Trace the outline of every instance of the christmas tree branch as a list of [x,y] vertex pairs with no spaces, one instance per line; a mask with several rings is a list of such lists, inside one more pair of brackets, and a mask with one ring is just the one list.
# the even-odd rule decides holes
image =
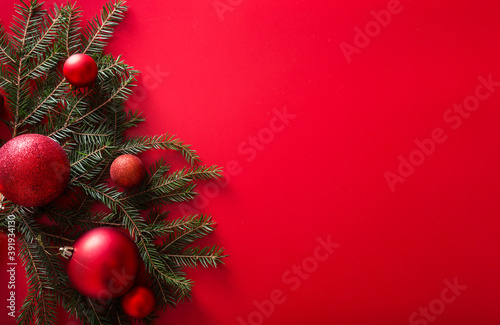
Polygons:
[[185,144],[174,136],[167,133],[166,134],[149,137],[148,136],[140,137],[136,137],[132,138],[125,143],[123,147],[118,150],[119,153],[126,154],[135,154],[143,152],[152,149],[168,149],[177,151],[181,153],[189,164],[193,165],[199,162],[199,157],[196,151],[192,150],[189,145]]
[[26,265],[26,269],[28,277],[28,285],[30,289],[21,309],[18,318],[18,322],[21,324],[30,323],[33,317],[43,324],[57,324],[55,313],[55,302],[52,296],[44,289],[46,280],[46,275],[42,273],[41,269],[37,266],[38,260],[31,250],[30,245],[24,239],[20,239],[20,249],[19,254],[27,261]]
[[31,79],[40,77],[44,75],[48,71],[54,68],[59,63],[63,56],[59,53],[50,51],[48,56],[44,55],[41,60],[37,60],[36,64],[32,67],[25,73],[24,78]]
[[[61,95],[64,90],[60,88],[64,84],[65,80],[64,78],[35,108],[35,109],[28,114],[21,122],[17,123],[14,130],[26,123],[30,118],[35,116],[38,111],[43,109],[47,110],[52,107],[45,105],[50,101],[52,101],[53,106],[57,105],[57,100],[53,100]],[[45,114],[42,114],[36,118],[34,121],[30,121],[32,124],[40,122]]]
[[119,23],[123,18],[124,13],[126,10],[125,1],[120,0],[114,3],[105,5],[102,10],[100,20],[97,15],[90,23],[87,33],[88,40],[84,43],[84,47],[82,51],[83,54],[92,53],[100,53],[107,43],[108,39],[110,39],[113,32],[113,27]]
[[223,263],[222,258],[226,257],[226,255],[223,255],[224,249],[217,245],[212,246],[204,247],[203,248],[197,247],[188,248],[179,254],[173,254],[167,253],[166,256],[179,266],[196,267],[199,263],[205,267],[211,266],[216,267],[219,263]]
[[23,56],[22,60],[25,60],[33,55],[40,55],[44,53],[46,48],[54,41],[57,35],[56,28],[58,28],[61,23],[62,18],[65,12],[64,10],[60,10],[56,3],[54,11],[54,17],[47,15],[44,17],[48,17],[49,24],[45,28],[41,35],[35,43],[31,46],[31,50]]
[[[35,0],[22,0],[17,6],[11,35],[0,24],[0,87],[6,96],[11,118],[4,122],[10,127],[13,137],[26,133],[41,133],[58,141],[69,158],[70,182],[62,200],[37,208],[24,208],[5,200],[5,210],[0,211],[0,229],[8,230],[7,216],[13,214],[17,221],[21,247],[19,255],[25,266],[28,279],[28,293],[18,318],[22,324],[56,324],[55,312],[57,305],[61,305],[73,316],[87,324],[132,324],[117,299],[102,305],[84,296],[71,286],[68,275],[58,254],[54,249],[74,242],[86,231],[103,226],[127,229],[134,241],[147,270],[148,283],[156,298],[159,307],[174,306],[185,298],[190,298],[192,283],[183,271],[183,267],[216,266],[223,263],[224,250],[217,245],[198,247],[189,245],[213,231],[215,224],[209,215],[195,215],[167,221],[168,212],[163,211],[163,205],[193,199],[198,181],[221,178],[221,168],[202,165],[196,151],[176,137],[167,133],[160,135],[127,137],[127,131],[145,121],[140,110],[124,110],[125,103],[132,93],[138,72],[118,58],[102,53],[116,26],[123,18],[126,10],[125,1],[119,0],[106,4],[99,15],[93,18],[84,29],[80,28],[81,11],[73,4],[53,8],[50,12],[42,9],[42,4]],[[123,190],[109,185],[110,167],[114,159],[125,154],[135,155],[149,150],[173,150],[180,153],[189,166],[172,172],[170,166],[162,158],[149,167],[149,176],[135,188]],[[74,88],[60,71],[61,61],[77,52],[90,54],[98,65],[97,80],[86,88]],[[140,324],[150,324],[155,316],[151,315],[136,322]]]
[[52,132],[52,134],[56,133],[62,130],[70,127],[80,122],[86,118],[90,115],[98,111],[115,99],[117,99],[130,94],[130,89],[128,88],[133,81],[135,81],[135,77],[132,75],[124,82],[122,84],[119,89],[118,89],[105,101],[88,112],[82,116],[65,125],[64,127]]
[[6,60],[8,64],[12,64],[16,62],[15,61],[11,52],[11,47],[8,34],[7,33],[3,25],[0,24],[0,62],[5,63]]
[[80,29],[80,23],[81,11],[77,8],[75,4],[69,4],[66,6],[67,16],[67,20],[63,22],[65,27],[61,30],[60,35],[63,42],[67,58],[68,57],[75,53],[80,45],[80,36],[78,32]]
[[99,325],[103,325],[103,322],[101,322],[100,316],[98,312],[96,310],[93,301],[89,298],[87,298],[88,303],[92,310],[95,317]]

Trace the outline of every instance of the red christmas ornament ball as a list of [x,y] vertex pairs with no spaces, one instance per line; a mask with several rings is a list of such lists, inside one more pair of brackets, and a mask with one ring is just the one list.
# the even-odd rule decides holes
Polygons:
[[27,207],[36,207],[45,205],[53,201],[62,194],[67,187],[70,175],[70,168],[68,156],[59,144],[54,140],[48,137],[37,134],[24,134],[11,139],[0,148],[0,191],[7,199],[16,204]]
[[3,111],[5,103],[5,99],[3,95],[1,93],[0,96],[0,112]]
[[91,85],[96,79],[98,70],[97,65],[93,58],[85,54],[74,54],[69,57],[65,62],[63,66],[63,74],[70,84],[76,87],[86,87]]
[[140,259],[139,253],[136,245],[130,237],[119,229],[108,227],[99,227],[91,230],[85,233],[79,238],[75,242],[73,246],[73,253],[68,263],[67,270],[69,278],[74,287],[83,295],[90,298],[105,301],[118,297],[126,293],[135,283],[136,277],[139,271]]
[[128,292],[121,298],[121,304],[124,311],[127,315],[136,318],[143,318],[147,316],[154,310],[155,304],[155,298],[153,293],[148,287],[140,285],[136,285]]
[[145,169],[141,160],[137,156],[126,154],[128,155],[122,155],[116,158],[113,162],[110,168],[110,172],[111,178],[116,185],[126,188],[131,188],[136,186],[140,184],[144,179],[146,175]]

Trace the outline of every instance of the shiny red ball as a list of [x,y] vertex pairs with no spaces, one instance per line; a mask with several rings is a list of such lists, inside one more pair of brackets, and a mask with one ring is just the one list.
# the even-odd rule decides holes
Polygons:
[[3,111],[5,103],[5,99],[3,95],[1,93],[0,96],[0,112]]
[[67,187],[70,175],[70,168],[68,156],[59,144],[54,140],[48,137],[37,134],[24,134],[16,137],[10,140],[0,148],[0,192],[9,200],[15,204],[27,207],[36,207],[45,205],[53,201],[62,194]]
[[140,261],[140,256],[136,244],[129,236],[119,229],[108,227],[100,227],[91,230],[85,233],[75,241],[73,254],[68,263],[67,270],[69,278],[74,287],[84,296],[104,302],[122,295],[126,293],[135,283],[136,277],[139,271]]
[[144,179],[146,175],[146,172],[142,162],[139,158],[133,155],[127,155],[122,155],[116,158],[113,162],[110,168],[110,172],[111,178],[116,185],[126,188],[131,188],[136,186],[140,184]]
[[154,310],[155,304],[155,298],[153,293],[147,286],[136,285],[128,292],[122,297],[121,302],[122,307],[125,313],[129,316],[136,318],[143,318],[147,316]]
[[63,74],[70,84],[76,87],[85,87],[89,86],[96,80],[98,69],[97,65],[93,58],[85,54],[74,54],[67,59],[64,64],[63,69]]

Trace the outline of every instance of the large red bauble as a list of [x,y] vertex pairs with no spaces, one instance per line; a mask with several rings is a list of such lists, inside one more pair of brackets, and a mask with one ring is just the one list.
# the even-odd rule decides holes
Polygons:
[[139,158],[133,155],[126,154],[118,157],[114,160],[110,168],[110,172],[111,178],[116,185],[126,188],[131,188],[136,186],[140,184],[144,179],[146,175],[146,172],[142,162]]
[[129,316],[136,318],[143,318],[147,316],[154,310],[155,304],[155,298],[153,293],[147,286],[136,285],[128,292],[122,297],[121,302],[122,307],[125,313]]
[[73,254],[68,263],[67,271],[70,280],[74,287],[83,295],[90,298],[105,301],[118,297],[126,293],[135,283],[136,277],[139,271],[140,259],[139,253],[136,245],[132,239],[122,231],[118,229],[109,227],[100,227],[91,230],[85,233],[79,238],[75,242],[73,246]]
[[93,58],[85,54],[74,54],[67,59],[64,64],[63,69],[63,74],[70,84],[76,87],[86,87],[91,85],[96,79],[98,70],[97,65]]
[[27,207],[36,207],[45,205],[53,201],[64,192],[68,185],[70,174],[70,168],[68,156],[59,144],[54,140],[48,137],[37,134],[24,134],[16,137],[10,140],[0,148],[0,191],[7,199],[16,204]]

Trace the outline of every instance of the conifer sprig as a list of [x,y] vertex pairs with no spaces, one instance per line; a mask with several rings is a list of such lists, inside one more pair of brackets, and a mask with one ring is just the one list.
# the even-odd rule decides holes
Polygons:
[[[7,229],[7,216],[14,214],[19,234],[19,256],[25,266],[28,279],[28,292],[18,316],[19,324],[57,324],[56,310],[59,305],[85,324],[131,324],[132,320],[124,314],[117,300],[104,305],[83,296],[72,287],[61,259],[57,254],[57,247],[70,245],[85,231],[102,226],[126,228],[135,241],[148,273],[148,280],[160,308],[173,307],[181,301],[190,297],[192,282],[183,271],[183,267],[216,266],[223,263],[224,249],[217,245],[202,247],[192,246],[196,241],[214,231],[215,223],[209,215],[193,215],[171,220],[165,206],[171,203],[189,201],[195,196],[196,182],[221,178],[221,169],[216,166],[203,166],[196,151],[172,134],[127,137],[126,131],[144,121],[141,111],[124,109],[124,104],[132,93],[139,72],[118,57],[103,53],[118,23],[123,20],[127,8],[124,0],[113,0],[105,4],[100,14],[82,27],[80,8],[72,3],[46,10],[39,0],[19,0],[10,33],[0,24],[0,87],[6,95],[10,119],[4,122],[14,136],[26,133],[44,134],[59,142],[68,155],[71,167],[70,183],[63,199],[39,208],[26,208],[4,201],[5,209],[0,211],[0,227],[3,232]],[[184,157],[187,167],[172,171],[170,165],[161,158],[151,165],[145,181],[134,189],[123,191],[109,183],[109,169],[113,160],[121,154],[139,154],[149,150],[174,150]],[[71,88],[61,72],[61,63],[74,53],[85,53],[93,57],[99,68],[96,83],[84,90]],[[139,321],[142,325],[151,323],[157,315],[153,314]]]

